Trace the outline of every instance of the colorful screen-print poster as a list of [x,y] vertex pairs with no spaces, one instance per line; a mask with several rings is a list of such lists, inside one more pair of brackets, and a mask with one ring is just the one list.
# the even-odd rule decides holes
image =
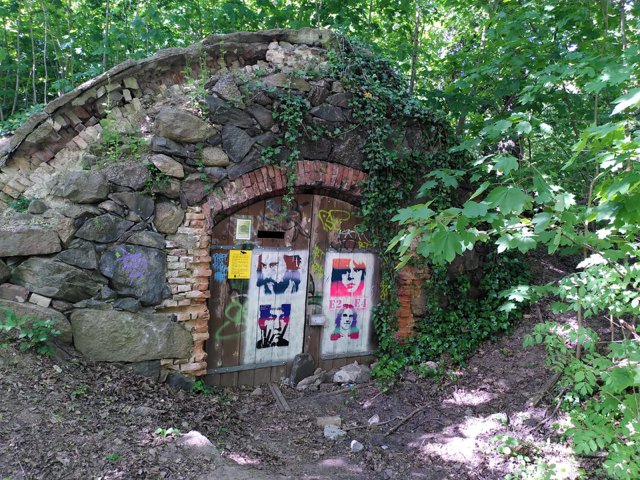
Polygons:
[[274,249],[256,249],[252,251],[251,274],[248,293],[249,301],[247,312],[247,328],[243,342],[242,364],[259,364],[291,360],[302,351],[304,333],[307,278],[308,252],[304,250],[289,251]]
[[375,271],[375,253],[344,253],[329,251],[325,256],[323,310],[326,320],[323,330],[321,351],[322,355],[337,355],[368,352],[371,348],[370,342],[372,330],[371,325],[371,315],[373,287],[373,279]]

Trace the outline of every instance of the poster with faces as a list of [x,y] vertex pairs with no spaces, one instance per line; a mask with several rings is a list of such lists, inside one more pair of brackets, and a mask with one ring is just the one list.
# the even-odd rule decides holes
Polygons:
[[375,265],[375,255],[371,253],[343,253],[328,251],[325,258],[325,270],[323,304],[323,310],[326,320],[323,330],[321,350],[321,355],[341,354],[365,352],[370,351],[371,325],[372,289]]
[[291,360],[302,351],[302,347],[304,335],[308,255],[306,250],[287,251],[274,249],[257,249],[252,251],[251,276],[249,281],[247,317],[247,328],[243,343],[243,354],[242,363],[266,363]]

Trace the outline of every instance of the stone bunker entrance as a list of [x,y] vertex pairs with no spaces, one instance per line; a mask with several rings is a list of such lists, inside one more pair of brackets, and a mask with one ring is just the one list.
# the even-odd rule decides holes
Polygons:
[[[203,377],[212,385],[254,384],[283,378],[296,354],[307,353],[325,370],[368,357],[375,346],[370,312],[377,299],[378,261],[356,215],[361,185],[372,179],[365,173],[367,133],[354,112],[357,94],[329,74],[327,50],[334,36],[326,30],[299,29],[212,36],[188,48],[165,50],[148,59],[124,63],[51,102],[9,138],[0,140],[0,306],[23,316],[54,319],[63,342],[71,344],[90,360],[115,362],[159,380],[180,383],[187,377]],[[440,128],[430,120],[401,118],[393,131],[400,158],[439,149],[438,142],[427,141]],[[398,334],[410,335],[418,289],[414,274],[405,268],[399,280]],[[282,120],[283,105],[297,108],[298,124]],[[297,129],[296,143],[287,145],[287,134]],[[19,200],[28,203],[28,211],[14,209]]]
[[209,310],[209,339],[206,344],[208,384],[227,386],[261,384],[288,376],[294,356],[303,352],[311,354],[317,366],[327,370],[358,360],[363,361],[373,353],[373,329],[370,312],[377,298],[376,286],[377,267],[376,256],[365,234],[358,230],[360,222],[354,204],[358,199],[358,184],[365,174],[350,168],[321,162],[300,162],[295,198],[287,204],[282,196],[282,173],[270,167],[265,167],[254,174],[263,178],[267,196],[235,211],[215,224],[211,237],[211,266]]

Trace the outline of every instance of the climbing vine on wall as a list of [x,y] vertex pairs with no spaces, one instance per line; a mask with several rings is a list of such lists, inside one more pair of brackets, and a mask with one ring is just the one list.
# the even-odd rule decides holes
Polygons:
[[[341,80],[346,90],[353,94],[351,104],[353,121],[365,136],[363,169],[369,174],[362,187],[361,212],[363,227],[380,253],[381,273],[381,299],[373,314],[379,344],[380,360],[374,373],[383,380],[391,380],[404,368],[448,353],[452,361],[461,362],[483,340],[498,332],[508,329],[517,314],[497,311],[502,301],[498,293],[510,283],[510,273],[524,270],[518,260],[497,258],[496,268],[487,269],[480,284],[481,298],[469,298],[470,281],[465,275],[453,279],[445,272],[433,272],[424,288],[430,293],[427,299],[427,317],[416,325],[416,335],[403,344],[396,339],[399,304],[397,286],[397,257],[386,248],[397,232],[397,211],[425,193],[429,193],[432,204],[439,205],[454,196],[464,197],[459,181],[451,181],[465,160],[464,155],[449,152],[455,137],[444,117],[413,96],[403,78],[384,59],[341,37],[330,55],[331,75]],[[438,296],[445,294],[453,299],[447,307],[437,304]],[[440,172],[439,178],[431,179],[426,189],[423,184],[426,176],[435,171]]]

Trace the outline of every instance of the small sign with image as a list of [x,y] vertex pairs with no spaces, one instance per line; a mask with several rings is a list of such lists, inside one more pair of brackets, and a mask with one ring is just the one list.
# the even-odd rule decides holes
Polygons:
[[252,219],[248,218],[236,218],[236,229],[235,240],[250,240],[252,231]]

